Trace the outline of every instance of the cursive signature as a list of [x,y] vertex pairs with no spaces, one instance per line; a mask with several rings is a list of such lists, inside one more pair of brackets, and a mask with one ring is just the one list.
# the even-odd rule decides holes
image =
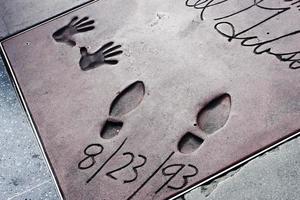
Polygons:
[[[284,0],[284,3],[289,4],[284,7],[274,7],[263,5],[267,2],[264,0],[251,0],[251,4],[237,11],[233,11],[230,13],[223,16],[219,16],[212,19],[217,22],[214,27],[217,32],[228,39],[229,42],[236,40],[241,41],[241,45],[247,47],[254,47],[253,52],[256,54],[263,54],[263,53],[271,55],[283,62],[288,62],[290,69],[300,69],[300,49],[284,50],[277,46],[284,46],[287,40],[297,41],[298,38],[300,38],[300,29],[293,30],[288,33],[281,35],[281,36],[262,41],[257,35],[249,36],[245,36],[246,34],[248,35],[250,31],[266,23],[270,23],[271,19],[276,18],[287,12],[293,8],[300,9],[300,0]],[[257,9],[263,11],[271,11],[272,14],[260,20],[255,24],[241,31],[237,32],[235,24],[230,20],[235,17],[239,17],[243,13],[252,9]],[[223,6],[233,2],[232,0],[197,0],[199,1],[186,0],[186,6],[201,10],[200,15],[200,19],[203,20],[205,19],[205,13],[211,9],[219,6]]]

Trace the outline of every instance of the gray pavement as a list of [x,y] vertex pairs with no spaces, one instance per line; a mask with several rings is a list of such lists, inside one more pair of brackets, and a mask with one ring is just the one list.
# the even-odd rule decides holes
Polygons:
[[[34,135],[24,112],[17,98],[13,88],[5,70],[2,61],[0,61],[0,156],[0,199],[11,199],[15,200],[20,199],[49,199],[53,200],[58,199],[54,184],[52,180]],[[223,199],[252,200],[300,200],[300,137],[299,137],[249,162],[237,170],[230,172],[226,175],[190,192],[183,197],[187,200],[200,200],[204,199],[213,200]],[[85,0],[49,0],[45,1],[35,0],[0,0],[0,37],[5,37],[70,8],[85,2]]]

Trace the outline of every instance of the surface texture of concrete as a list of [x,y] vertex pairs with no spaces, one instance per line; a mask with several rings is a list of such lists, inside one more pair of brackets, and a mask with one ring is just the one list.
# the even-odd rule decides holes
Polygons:
[[[1,155],[0,190],[5,194],[4,199],[57,199],[54,187],[46,167],[40,154],[36,141],[23,111],[10,84],[2,64],[0,76],[1,77],[0,88],[0,107],[1,111],[0,116],[1,131],[0,135],[1,149]],[[299,138],[279,147],[278,151],[273,151],[247,164],[235,173],[232,172],[228,175],[224,177],[231,177],[223,181],[224,178],[219,179],[209,185],[193,191],[184,197],[188,200],[205,199],[205,195],[209,199],[286,199],[297,200],[298,198],[300,179],[299,170],[300,157]],[[2,1],[0,9],[0,35],[5,36],[24,28],[84,1],[47,1],[43,2],[27,1]],[[20,5],[19,9],[15,8],[16,4]]]

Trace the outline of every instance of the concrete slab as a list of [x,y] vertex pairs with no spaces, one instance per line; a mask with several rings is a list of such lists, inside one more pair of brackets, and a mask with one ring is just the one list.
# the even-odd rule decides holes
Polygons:
[[[299,170],[297,167],[299,163],[299,141],[297,145],[292,145],[293,140],[292,142],[285,145],[286,153],[281,154],[282,150],[281,146],[279,151],[267,155],[261,159],[255,160],[250,163],[251,167],[247,165],[240,170],[234,177],[227,180],[219,184],[220,190],[218,189],[213,192],[209,198],[213,199],[212,197],[219,199],[222,197],[226,197],[229,199],[244,199],[241,195],[238,190],[234,191],[231,195],[229,193],[237,187],[237,188],[241,189],[246,197],[252,197],[252,199],[270,199],[267,197],[271,197],[274,192],[272,188],[273,184],[273,180],[278,180],[277,177],[278,171],[286,171],[280,175],[282,175],[280,179],[284,179],[285,181],[280,180],[280,189],[275,191],[277,196],[275,199],[297,199],[297,194],[300,192],[294,187],[296,184],[300,184]],[[38,15],[34,15],[41,9],[45,12],[40,14],[44,16],[49,17],[57,10],[51,9],[55,6],[50,3],[48,8],[42,8],[36,3],[31,5],[33,9],[29,12],[23,9],[15,10],[11,9],[10,15],[13,16],[17,15],[22,12],[25,13],[23,18],[19,19],[21,25],[16,24],[14,25],[19,27],[17,28],[12,27],[11,32],[18,31],[18,28],[22,29],[29,25],[33,25],[29,22],[24,23],[21,21],[26,21],[28,17],[35,16],[37,19],[33,19],[34,23],[40,21],[40,19]],[[254,179],[250,182],[247,178],[247,174],[250,174],[259,179],[260,180],[262,172],[265,172],[265,167],[272,169],[266,174],[270,178],[263,179],[255,185]],[[8,151],[4,151],[4,155],[9,155],[11,160],[13,159],[18,160],[22,160],[22,156],[10,153],[11,149],[15,149],[15,146],[9,146],[6,144]],[[192,192],[192,195],[187,195],[185,199],[202,199],[201,196],[204,195],[197,192]],[[9,91],[13,91],[6,88],[11,86],[5,86],[4,93],[0,92],[4,95],[4,99],[9,99],[14,98]],[[1,183],[9,182],[7,174],[3,174],[1,178]],[[13,126],[7,125],[10,123],[3,123],[3,127],[10,129],[14,132],[16,131]],[[33,194],[34,199],[39,198],[39,193],[34,190],[30,193]],[[13,140],[19,136],[12,135],[8,138],[7,134],[6,137],[9,140]],[[7,112],[1,112],[0,114],[5,121]],[[255,189],[251,190],[246,190],[249,184],[253,185]],[[240,176],[235,176],[240,174],[241,171],[244,174],[245,178],[240,178]],[[1,25],[0,31],[5,33],[2,35],[6,35],[5,30]],[[15,106],[10,109],[16,110],[20,109],[20,106]],[[2,103],[6,100],[3,100],[0,105],[6,108],[7,104]],[[8,2],[15,2],[13,1],[2,1],[1,5]],[[15,118],[19,121],[16,123],[23,123],[18,117]],[[12,191],[11,194],[19,193],[21,191]],[[1,80],[1,84],[11,84]],[[34,1],[23,1],[20,3],[28,3]],[[12,172],[10,173],[14,174],[15,168],[11,168]],[[71,1],[66,1],[66,8]],[[33,135],[31,131],[27,132],[28,135]],[[14,197],[17,199],[25,199],[21,195],[20,198]],[[20,112],[14,112],[12,113],[17,113],[16,116],[18,116]],[[210,192],[205,191],[204,194],[209,194]],[[266,163],[261,162],[261,160],[266,160]],[[4,144],[6,140],[1,138]],[[43,191],[49,191],[46,187]],[[1,145],[1,152],[3,152],[2,149],[3,145]],[[293,187],[288,187],[290,183]],[[44,183],[41,182],[35,186]],[[41,196],[41,199],[44,199],[44,196]],[[46,16],[48,12],[50,16]],[[1,133],[6,134],[2,130]],[[22,148],[17,148],[21,150],[22,152]],[[21,189],[22,192],[26,190]],[[25,143],[28,141],[22,141]],[[46,177],[44,181],[47,181]],[[213,185],[208,187],[214,187]],[[25,189],[29,189],[26,186]],[[255,192],[258,190],[259,188],[259,192]],[[228,188],[225,186],[228,185]],[[36,174],[32,174],[33,176]],[[9,110],[10,108],[6,109]],[[34,142],[30,143],[33,144]]]
[[[183,155],[178,154],[174,162],[179,159],[197,163],[196,164],[201,170],[198,176],[198,181],[213,174],[224,167],[229,166],[261,149],[295,132],[298,130],[298,123],[294,123],[299,121],[299,106],[297,102],[298,94],[295,94],[292,91],[298,91],[298,84],[293,85],[287,84],[289,81],[295,82],[298,73],[291,73],[291,70],[297,68],[297,60],[290,60],[289,71],[287,71],[278,68],[283,64],[276,59],[283,54],[276,54],[273,51],[271,55],[276,55],[273,60],[271,58],[263,59],[263,57],[255,61],[257,66],[260,65],[264,65],[264,68],[256,68],[253,60],[246,62],[246,58],[241,54],[240,59],[244,60],[239,62],[250,67],[250,63],[253,68],[244,68],[242,70],[235,69],[239,71],[240,79],[233,76],[233,74],[221,68],[213,66],[214,69],[211,77],[216,78],[215,73],[220,72],[224,75],[228,72],[224,79],[229,77],[234,84],[225,82],[221,80],[214,80],[208,77],[199,82],[199,80],[192,79],[197,82],[197,85],[203,85],[202,90],[205,89],[203,82],[201,81],[213,82],[216,81],[213,85],[206,86],[210,90],[210,87],[215,88],[213,92],[206,92],[211,97],[205,100],[200,106],[200,112],[196,112],[196,128],[186,134],[176,136],[177,151],[190,157],[183,157]],[[66,180],[66,177],[70,177],[70,172],[72,177],[78,177],[72,166],[67,166],[77,161],[76,158],[79,155],[75,149],[70,148],[69,145],[65,145],[71,142],[78,149],[75,142],[66,141],[72,139],[71,137],[61,136],[57,132],[61,130],[67,131],[71,129],[75,124],[71,122],[76,122],[77,119],[66,118],[62,121],[67,124],[59,124],[61,120],[48,129],[48,120],[42,120],[42,116],[48,115],[54,112],[52,118],[55,124],[55,116],[62,116],[55,113],[55,108],[48,104],[43,103],[50,95],[50,99],[55,100],[51,95],[55,95],[56,92],[54,92],[57,89],[62,89],[57,86],[52,88],[52,84],[45,84],[38,82],[39,80],[48,80],[46,82],[51,82],[51,80],[54,80],[53,84],[61,81],[55,80],[59,75],[67,76],[66,73],[72,67],[74,59],[65,60],[63,58],[69,52],[61,50],[60,55],[54,55],[61,63],[63,62],[65,66],[61,66],[63,68],[64,74],[62,72],[57,74],[55,71],[60,71],[54,67],[59,66],[59,63],[55,64],[55,57],[51,58],[50,54],[46,53],[48,49],[44,53],[49,61],[51,60],[51,63],[33,59],[31,52],[43,52],[43,48],[40,48],[41,44],[50,48],[51,42],[46,42],[51,40],[51,36],[49,38],[47,33],[49,33],[49,27],[55,26],[55,23],[49,23],[46,28],[35,32],[37,37],[35,39],[46,36],[44,45],[44,40],[32,40],[31,36],[26,35],[25,38],[20,39],[20,38],[16,39],[10,44],[9,41],[3,45],[4,45],[9,55],[13,55],[10,58],[25,94],[27,100],[29,99],[29,106],[35,117],[39,130],[44,130],[44,133],[47,133],[47,136],[43,135],[42,136],[46,145],[47,152],[57,163],[53,162],[54,168],[58,168],[59,165],[59,170],[56,170],[61,182],[65,182],[61,185],[66,192],[66,195],[74,195],[74,197],[78,197],[77,190],[72,187],[76,188],[76,184],[72,184],[72,180]],[[109,116],[113,117],[107,120],[103,119],[102,127],[103,134],[100,132],[100,135],[104,140],[116,136],[122,127],[124,119],[119,117],[119,115],[126,114],[134,109],[142,102],[146,92],[147,95],[151,96],[147,90],[143,81],[137,81],[121,91],[112,102],[109,110]],[[117,64],[117,60],[103,60],[88,52],[86,48],[80,48],[81,58],[78,66],[84,71],[97,67],[93,62],[107,63],[106,64]],[[98,153],[93,154],[92,157],[101,154],[104,149],[102,145],[91,144],[85,149],[85,154],[88,154],[89,156],[80,161],[78,164],[80,170],[87,170],[95,164],[95,160],[92,158],[91,163],[86,164],[91,155],[89,152],[90,147],[98,150]],[[232,119],[228,117],[230,112],[231,114],[232,94],[236,99],[236,110],[234,110],[234,115],[237,120],[239,130],[236,129],[233,122],[233,127],[226,129],[226,125],[222,135],[214,134],[214,136],[208,137],[211,134],[222,128],[226,123]],[[63,27],[63,29],[57,29],[57,35],[52,35],[57,42],[64,42],[74,47],[76,44],[74,39],[68,35],[74,31],[68,32],[68,34],[64,35],[64,31],[68,26]],[[87,122],[97,118],[93,114],[95,110],[100,110],[95,106],[95,102],[88,103],[89,107],[85,107],[87,111],[90,107],[92,110],[85,115],[86,116],[80,119],[83,119],[80,124],[83,127],[88,124]],[[122,38],[122,32],[120,33],[118,32],[119,30],[107,23],[105,27],[110,27],[108,32],[98,32],[98,36],[113,35],[117,34],[117,38]],[[82,88],[82,86],[89,88],[88,82],[97,80],[91,77],[83,82],[77,79],[80,79],[80,76],[74,70],[69,73],[73,74],[72,81],[74,76],[79,83],[78,88]],[[174,23],[171,18],[176,18],[176,14],[172,13],[168,13],[169,10],[167,8],[165,12],[156,13],[158,19],[162,19],[167,16],[167,19],[171,24]],[[131,142],[134,144],[130,146],[137,151],[141,151],[142,147],[139,142],[135,133],[131,138]],[[188,42],[185,37],[186,34],[192,34],[185,31],[179,31],[179,36],[182,41],[178,42],[178,40],[174,43],[180,43],[180,49],[186,46],[182,42]],[[146,198],[165,198],[173,193],[165,189],[164,193],[161,194],[156,194],[156,196],[152,193],[152,196],[148,194]],[[168,146],[175,141],[163,143],[164,148],[160,147],[155,149],[160,149],[159,153],[161,156],[169,148]],[[103,191],[107,198],[113,198],[111,195],[116,195],[115,199],[120,198],[120,195],[124,195],[124,192],[114,192],[114,194],[106,194],[107,191],[109,191],[109,187],[107,191]],[[160,52],[165,52],[165,49],[160,46],[156,47],[150,45],[146,42],[146,45],[153,48],[154,53],[160,54]],[[122,76],[119,75],[119,79],[125,81],[125,76],[127,78],[132,76],[128,72],[134,72],[128,69],[119,74],[124,75]],[[67,164],[62,163],[66,158],[63,158],[60,163],[60,158],[54,155],[61,155],[62,151],[64,155],[70,155],[70,159]],[[122,17],[114,16],[118,18],[113,20],[120,22],[113,25],[120,26],[125,18],[122,12],[115,12],[121,14]],[[77,90],[67,86],[68,81],[63,84],[69,92],[61,92],[61,94],[67,94],[73,91],[76,93],[79,94]],[[209,60],[209,55],[207,55],[202,58],[203,65],[213,64],[213,60]],[[151,14],[149,16],[145,16],[146,21],[150,21],[149,26],[152,27],[158,25],[158,21],[151,21]],[[243,93],[243,88],[230,87],[238,83],[251,90],[246,91],[252,91],[248,93]],[[200,71],[200,74],[204,75],[210,71],[204,67],[200,69],[191,67],[194,72],[198,70]],[[232,63],[223,63],[224,66],[227,66],[229,71],[233,72],[235,70],[229,67],[237,63],[237,60],[232,60]],[[91,40],[83,38],[83,37],[79,39],[79,43],[78,44],[80,47],[84,42],[92,41],[96,41],[96,37]],[[199,50],[200,51],[206,48],[202,53],[204,54],[204,52],[210,53],[210,48],[212,48],[214,45],[203,46]],[[135,62],[139,63],[140,58],[132,51],[128,55],[132,56]],[[64,109],[66,105],[61,106],[60,109],[64,110],[63,113],[68,113],[70,111],[71,115],[75,109],[72,109],[72,105],[69,104],[68,106],[71,106],[71,110]],[[242,130],[240,125],[243,121],[252,122],[255,124],[254,129],[251,128],[254,126],[249,124],[245,124]],[[27,73],[28,69],[34,68],[35,70],[29,72],[34,73],[36,70],[41,72],[33,76],[32,74],[23,75]],[[76,139],[76,136],[80,134],[75,134],[74,138],[78,144],[84,141],[86,136]],[[285,32],[288,32],[290,27],[287,26],[275,34],[281,34]],[[166,29],[148,28],[154,32],[153,34],[158,34],[161,31]],[[103,83],[101,81],[107,78],[100,74],[92,74],[98,77],[103,77],[95,82]],[[118,7],[113,7],[114,5],[121,5],[119,3],[114,4],[110,2],[110,5],[107,5],[110,9],[116,9],[118,11]],[[79,19],[72,20],[70,26],[72,26],[73,24],[78,25],[78,31],[79,29],[80,23],[77,23]],[[187,54],[177,49],[177,51],[181,53],[182,56],[188,60],[190,57]],[[221,94],[211,94],[218,91],[218,82],[226,88],[219,87]],[[107,85],[109,83],[112,88],[117,81],[110,79],[110,82],[106,82]],[[229,37],[224,30],[218,29],[222,36]],[[45,96],[46,99],[36,98],[36,93],[42,92],[40,96]],[[196,162],[191,152],[195,151],[199,160]],[[178,189],[179,191],[184,188],[178,188],[175,186],[165,185],[164,186],[169,186],[169,189]],[[202,159],[201,156],[200,150],[205,151],[209,155],[204,156]],[[42,76],[50,72],[54,75],[54,79],[46,76]],[[92,95],[89,96],[86,94],[90,99],[101,99],[100,97],[94,98],[93,96],[96,92],[92,92]],[[33,90],[28,85],[35,86],[39,83],[42,85]],[[135,28],[130,26],[121,27],[128,31]],[[176,34],[178,30],[170,27],[170,34],[172,36],[173,30]],[[196,49],[198,44],[194,34],[192,41],[196,42],[194,49]],[[196,90],[190,93],[195,96],[201,96]],[[114,179],[117,178],[111,174],[116,171],[105,174]],[[178,19],[181,19],[180,17],[175,21],[180,24],[177,24],[179,27],[185,23],[185,21],[179,23]],[[132,129],[133,132],[142,132],[143,133],[150,130],[142,129],[143,131],[139,131]],[[181,69],[177,67],[180,61],[172,64],[176,69]],[[81,132],[89,132],[89,129],[87,125]],[[236,35],[230,36],[230,41],[232,39],[240,40],[241,38],[234,38]],[[161,63],[149,62],[153,66],[155,65],[160,66]],[[151,79],[146,76],[142,78],[146,79],[151,85]],[[73,134],[79,130],[81,130],[79,126],[78,129],[73,129],[71,131]],[[142,10],[148,6],[139,5],[138,8]],[[187,17],[188,21],[190,17],[196,17],[186,13],[185,17]],[[217,112],[210,112],[217,104]],[[156,139],[161,138],[159,136],[154,136],[150,141],[154,142],[155,137]],[[102,87],[106,94],[110,92],[106,90],[111,88]],[[89,192],[90,197],[93,197],[97,192]],[[168,176],[174,175],[178,173],[170,174],[163,170],[166,173],[163,175]],[[203,144],[202,148],[196,151],[194,147],[198,147]],[[104,17],[94,17],[100,22]],[[215,45],[218,46],[217,38],[216,41],[208,39],[207,41],[216,42]],[[261,91],[255,91],[253,89],[260,86]],[[102,104],[109,104],[107,99],[104,99]],[[193,167],[193,165],[186,165],[189,166],[198,172],[197,167]],[[156,182],[152,184],[156,186],[161,180],[155,180]],[[173,3],[174,9],[182,11]],[[164,57],[169,60],[171,63],[172,59],[170,60],[171,55],[167,54],[169,57]],[[196,63],[193,63],[194,60],[191,57],[190,61],[195,67]],[[84,106],[84,100],[79,101],[80,105]],[[207,27],[204,24],[203,28],[209,32],[208,26]],[[287,58],[278,60],[288,62],[289,60]],[[46,66],[43,69],[36,68],[36,66]],[[192,113],[194,108],[187,109],[187,111]],[[127,4],[129,11],[132,11],[130,4]],[[233,54],[238,54],[240,51],[231,53],[231,59]],[[75,53],[70,53],[72,58],[75,58]],[[135,74],[135,75],[142,77],[142,71],[140,71],[140,74]],[[159,86],[158,89],[164,91],[165,88]],[[95,177],[92,176],[88,179],[87,183]],[[181,102],[182,103],[192,103],[187,100]],[[158,10],[164,10],[164,7],[158,7]],[[150,68],[147,68],[150,74],[153,73]],[[172,99],[171,102],[176,103],[177,99]],[[158,164],[160,162],[154,161],[152,165]],[[105,188],[107,186],[107,180],[102,188]],[[259,96],[268,95],[263,98],[257,98]],[[228,135],[224,144],[224,136]],[[215,158],[216,160],[207,159],[208,157]],[[139,52],[141,57],[145,57],[146,56]],[[283,108],[279,110],[273,109],[278,107]],[[124,143],[121,144],[122,147],[125,144],[126,138],[124,139]],[[146,161],[146,158],[141,155],[140,157]],[[175,79],[181,85],[180,79]],[[20,66],[25,67],[27,70],[23,70]],[[76,96],[73,95],[71,99],[76,99]],[[102,14],[109,10],[102,10]],[[154,143],[150,142],[149,145],[154,146]],[[202,35],[202,38],[206,38],[207,35]],[[226,60],[227,56],[220,57]],[[280,81],[274,84],[273,80]],[[237,94],[243,93],[246,97]],[[58,147],[57,144],[66,144]],[[222,90],[228,90],[229,92],[222,92]],[[168,137],[165,137],[164,142],[167,141]],[[135,14],[141,14],[138,10]],[[181,91],[177,87],[175,91]],[[199,99],[205,99],[205,95]],[[248,98],[250,98],[252,102],[249,103]],[[181,113],[182,116],[187,116],[184,113]],[[161,54],[156,58],[163,57]],[[158,43],[164,47],[159,40]],[[278,67],[277,70],[274,69],[274,66]],[[192,90],[193,86],[187,88]],[[201,32],[194,31],[201,35]],[[62,77],[59,80],[66,80]],[[175,127],[175,130],[182,127]],[[52,139],[53,136],[59,139]],[[87,174],[81,175],[84,178]],[[98,180],[98,183],[101,184],[101,180]],[[152,190],[146,187],[147,191]],[[124,40],[128,39],[124,35]],[[71,85],[76,85],[76,81]],[[166,95],[170,101],[170,96]],[[59,104],[54,104],[56,108]],[[221,115],[217,115],[215,113],[221,113]],[[214,156],[210,155],[209,153],[213,153]],[[160,72],[163,69],[161,65]],[[101,117],[104,114],[100,112]],[[56,131],[53,132],[53,129],[56,128]],[[128,155],[131,155],[131,152],[128,152]],[[206,160],[204,165],[202,161]],[[113,163],[118,164],[116,160]],[[90,26],[92,23],[87,22]],[[155,119],[151,118],[154,123]],[[196,178],[193,183],[197,182]],[[114,23],[114,21],[111,21],[109,23]],[[214,50],[215,54],[218,50]],[[46,67],[52,66],[50,69]],[[41,76],[37,80],[36,77]],[[68,99],[68,97],[64,97],[64,99]],[[56,102],[64,102],[60,100]],[[195,135],[194,133],[195,131],[198,133]],[[172,135],[171,131],[168,135]],[[129,43],[132,38],[129,38]],[[247,38],[247,43],[250,38]],[[168,46],[173,43],[168,43]],[[71,124],[68,125],[68,120]],[[202,131],[199,132],[199,127]],[[105,23],[103,20],[101,24]],[[258,75],[257,72],[262,73]],[[212,123],[210,121],[213,120],[214,123]],[[259,30],[258,33],[262,34]],[[149,129],[150,127],[147,126],[147,129]],[[196,23],[193,20],[192,23]],[[42,41],[40,44],[38,41]],[[260,43],[258,47],[261,47]],[[51,52],[55,51],[55,48]],[[26,52],[28,49],[30,52]],[[146,53],[149,58],[149,54]],[[147,63],[143,63],[145,66]],[[118,74],[114,74],[116,77]],[[183,97],[187,97],[184,94]],[[78,108],[82,110],[82,107]],[[44,113],[44,110],[48,111]],[[146,116],[145,113],[142,116]],[[74,156],[71,156],[73,152]],[[72,199],[71,196],[67,196]],[[106,45],[107,47],[111,45]],[[171,114],[172,109],[170,109]],[[159,128],[161,128],[161,123]],[[239,148],[239,146],[244,148]],[[235,46],[238,49],[238,46]],[[247,54],[251,58],[251,56]]]

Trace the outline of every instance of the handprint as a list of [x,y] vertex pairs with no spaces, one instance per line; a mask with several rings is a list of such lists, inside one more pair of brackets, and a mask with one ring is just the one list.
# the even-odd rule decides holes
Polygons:
[[56,42],[66,43],[67,44],[73,47],[74,45],[75,47],[76,43],[72,36],[76,34],[93,30],[95,27],[94,25],[93,27],[94,21],[95,20],[89,20],[89,17],[85,17],[79,20],[77,19],[80,19],[76,16],[74,17],[73,17],[69,24],[66,25],[54,32],[52,36]]
[[114,43],[113,42],[109,42],[101,47],[100,49],[93,53],[88,53],[87,48],[83,47],[80,48],[81,58],[79,62],[80,68],[84,71],[94,68],[103,64],[117,65],[118,61],[119,60],[113,59],[108,60],[106,59],[123,53],[123,51],[121,50],[115,51],[121,47],[121,45],[119,45],[113,46]]

